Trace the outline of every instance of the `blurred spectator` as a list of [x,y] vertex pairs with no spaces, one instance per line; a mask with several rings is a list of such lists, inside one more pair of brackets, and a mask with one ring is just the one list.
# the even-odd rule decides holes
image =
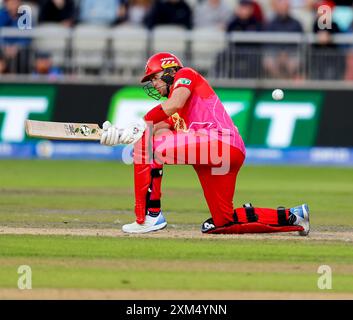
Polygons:
[[33,75],[36,76],[44,76],[42,75],[48,76],[48,77],[53,79],[59,77],[62,73],[62,72],[58,67],[54,67],[53,64],[51,55],[47,52],[37,52],[35,56],[34,67]]
[[4,74],[7,73],[7,62],[5,57],[3,53],[0,50],[0,74]]
[[44,3],[41,5],[39,15],[39,23],[47,22],[51,22],[60,23],[68,27],[72,26],[74,21],[75,9],[75,5],[73,0],[44,0]]
[[[348,45],[347,47],[346,56],[346,67],[344,79],[349,81],[353,81],[353,47],[352,45]],[[349,32],[352,36],[353,34],[353,22],[348,30],[348,34]]]
[[254,14],[254,3],[250,0],[240,0],[238,7],[236,7],[234,14],[227,27],[227,32],[236,31],[261,31],[262,27],[261,21],[258,20]]
[[151,6],[151,0],[131,0],[129,3],[128,7],[127,16],[127,22],[128,22],[133,25],[143,25],[143,23],[147,13]]
[[264,23],[265,21],[264,14],[262,8],[259,3],[255,0],[252,0],[254,13],[253,14],[256,20],[260,23]]
[[[297,45],[273,45],[265,46],[264,58],[263,63],[264,69],[267,75],[272,78],[298,78],[300,69],[300,54],[297,49]],[[290,0],[273,0],[275,16],[271,22],[266,26],[265,31],[272,32],[302,32],[303,30],[299,21],[293,18],[290,14]]]
[[309,8],[318,1],[315,0],[290,0],[290,4],[291,8],[295,8],[293,9],[300,8],[305,8],[309,9]]
[[290,14],[290,0],[273,0],[274,11],[275,15],[272,21],[266,26],[266,31],[277,32],[303,32],[302,27],[299,21],[293,18]]
[[202,2],[197,4],[194,9],[194,28],[209,27],[213,27],[218,28],[224,30],[231,17],[232,13],[230,8],[225,0],[203,0]]
[[17,23],[19,15],[18,13],[18,9],[22,3],[21,2],[20,0],[4,0],[3,6],[0,9],[0,26],[3,27],[17,27]]
[[334,44],[332,40],[332,36],[340,32],[338,25],[334,22],[332,22],[331,28],[324,29],[320,29],[318,21],[320,19],[320,15],[318,12],[316,20],[313,27],[313,31],[316,35],[316,43],[312,46],[310,59],[309,61],[310,65],[308,69],[311,70],[310,78],[318,80],[337,80],[342,79],[345,68],[345,63],[344,52],[340,49],[338,45]]
[[291,13],[293,17],[299,20],[303,28],[304,32],[312,33],[312,27],[315,17],[312,12],[311,8],[312,8],[313,4],[317,2],[316,0],[290,0]]
[[311,8],[315,11],[318,11],[319,7],[322,6],[328,6],[332,9],[333,9],[335,5],[335,1],[333,0],[313,0],[309,1],[310,5],[308,6]]
[[118,24],[127,20],[127,5],[126,0],[81,0],[79,4],[79,22],[83,23],[111,25]]
[[192,12],[190,6],[183,0],[156,0],[151,9],[148,13],[145,22],[146,26],[151,29],[158,25],[164,24],[177,25],[182,26],[188,29],[192,29]]
[[[300,13],[310,12],[310,9],[315,6],[318,1],[319,0],[289,0],[289,4],[291,9],[291,14],[297,17],[302,23],[300,15],[294,15],[293,13],[299,14]],[[276,6],[276,0],[271,0],[271,2],[272,8]],[[310,28],[310,33],[312,31]]]
[[[259,68],[260,60],[259,45],[254,43],[241,42],[230,42],[226,51],[220,54],[217,59],[216,68],[216,73],[218,77],[234,78],[232,77],[241,78],[256,78]],[[254,32],[261,31],[262,25],[260,21],[259,22],[254,14],[255,7],[253,1],[249,0],[241,0],[235,10],[234,15],[227,27],[227,32]]]
[[[7,37],[2,39],[3,52],[4,56],[8,63],[9,72],[20,73],[28,73],[28,62],[29,52],[28,50],[30,42],[30,39],[21,37]],[[20,17],[18,10],[23,1],[20,0],[4,0],[3,8],[0,9],[0,27],[14,28],[18,28],[18,21]]]

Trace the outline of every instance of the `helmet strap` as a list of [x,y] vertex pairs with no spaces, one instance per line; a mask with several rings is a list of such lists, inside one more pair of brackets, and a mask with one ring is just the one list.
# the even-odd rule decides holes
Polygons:
[[[167,96],[169,96],[170,91],[170,87],[171,87],[174,81],[174,76],[175,72],[176,72],[181,68],[179,67],[175,67],[173,68],[169,68],[165,69],[164,73],[163,74],[160,79],[166,83],[167,85]],[[173,72],[174,72],[172,76],[171,73]]]

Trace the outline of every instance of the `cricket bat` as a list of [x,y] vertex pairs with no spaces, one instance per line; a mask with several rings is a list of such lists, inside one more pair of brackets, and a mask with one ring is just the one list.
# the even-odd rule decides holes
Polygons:
[[54,122],[46,121],[26,120],[25,125],[25,129],[28,136],[46,139],[61,140],[78,140],[95,141],[100,140],[103,131],[98,124],[82,123],[76,123]]

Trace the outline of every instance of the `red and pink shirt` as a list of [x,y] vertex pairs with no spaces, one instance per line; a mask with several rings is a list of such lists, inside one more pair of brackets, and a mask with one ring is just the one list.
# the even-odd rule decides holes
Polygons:
[[201,130],[214,131],[218,133],[218,137],[222,139],[227,136],[225,140],[233,146],[241,150],[245,156],[245,148],[243,140],[239,133],[238,129],[234,124],[217,95],[204,77],[194,70],[190,68],[182,68],[176,73],[173,84],[170,89],[169,98],[175,89],[180,87],[184,87],[190,90],[191,94],[184,106],[178,113],[179,117],[176,115],[171,116],[168,122],[174,125],[178,121],[179,127],[181,123],[184,130],[192,130],[196,131]]

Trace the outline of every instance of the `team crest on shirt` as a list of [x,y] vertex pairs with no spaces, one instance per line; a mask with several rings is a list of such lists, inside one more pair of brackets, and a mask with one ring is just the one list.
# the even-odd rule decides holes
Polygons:
[[179,79],[178,79],[174,85],[174,88],[178,87],[176,86],[180,84],[185,85],[189,85],[191,84],[191,80],[186,78],[181,78]]

